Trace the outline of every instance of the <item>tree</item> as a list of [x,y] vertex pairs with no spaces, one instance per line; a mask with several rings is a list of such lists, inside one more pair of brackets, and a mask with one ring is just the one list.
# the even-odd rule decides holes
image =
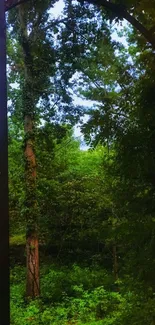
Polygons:
[[[23,5],[19,6],[17,10],[10,13],[10,22],[13,27],[12,35],[16,35],[18,42],[17,52],[19,56],[15,63],[17,65],[19,59],[20,59],[20,63],[17,69],[17,72],[20,78],[21,100],[22,111],[19,112],[24,122],[24,145],[25,167],[25,211],[24,211],[27,229],[26,232],[26,244],[27,266],[27,282],[26,295],[29,296],[34,297],[39,295],[39,262],[38,239],[37,228],[38,210],[36,192],[36,168],[35,145],[35,131],[37,118],[36,117],[36,106],[41,94],[43,94],[49,83],[48,79],[49,75],[47,71],[50,73],[47,67],[49,60],[52,60],[51,69],[53,65],[53,52],[49,40],[46,40],[45,45],[43,45],[43,40],[47,37],[42,27],[48,16],[46,12],[49,7],[48,0],[45,4],[38,3],[38,6],[30,7]],[[16,21],[14,24],[14,17]]]
[[[154,51],[150,49],[144,50],[143,46],[136,34],[129,31],[129,49],[124,49],[120,46],[121,51],[117,55],[112,51],[110,46],[105,57],[103,48],[94,58],[94,53],[90,56],[89,71],[84,70],[85,89],[81,91],[82,95],[89,99],[95,100],[96,104],[90,112],[90,119],[83,127],[88,140],[92,139],[92,144],[101,143],[106,144],[109,150],[109,154],[113,153],[112,164],[107,171],[111,185],[109,186],[111,199],[115,208],[115,214],[118,219],[115,235],[116,242],[119,248],[119,253],[122,259],[123,267],[120,271],[120,275],[127,276],[131,279],[130,285],[133,291],[132,282],[134,278],[137,283],[134,290],[138,290],[138,286],[142,283],[147,293],[150,287],[154,290],[153,270],[154,268],[154,204],[153,200],[154,194],[154,128]],[[106,60],[108,68],[104,69],[102,61]],[[97,69],[100,62],[100,71]],[[138,51],[139,55],[135,56]]]
[[[99,7],[103,7],[108,13],[110,19],[113,20],[120,20],[125,19],[138,31],[139,31],[152,46],[154,49],[155,47],[154,24],[154,0],[150,1],[148,5],[145,0],[140,2],[142,3],[140,4],[135,1],[136,0],[130,1],[117,1],[117,0],[113,2],[104,0],[100,1],[101,0],[88,0],[87,2],[94,5]],[[25,2],[25,0],[18,2],[16,0],[11,2],[8,0],[6,2],[6,11],[11,9],[18,5],[19,3],[21,3]],[[83,6],[83,1],[79,0],[79,1]],[[135,17],[132,15],[135,14]],[[146,26],[145,28],[145,24],[146,22]]]
[[[128,49],[124,48],[120,43],[112,41],[111,35],[112,29],[107,21],[110,17],[109,13],[103,15],[99,9],[97,23],[93,22],[95,7],[87,5],[82,6],[67,1],[65,5],[65,13],[68,18],[69,24],[65,21],[56,31],[58,52],[56,52],[57,66],[53,74],[54,84],[51,80],[46,89],[47,93],[43,92],[44,81],[37,78],[37,86],[34,81],[35,72],[41,67],[39,56],[30,41],[29,45],[38,64],[30,60],[33,74],[33,84],[23,76],[21,69],[17,71],[16,77],[24,89],[27,80],[26,96],[31,94],[33,112],[38,107],[35,113],[35,126],[35,157],[37,157],[37,183],[32,194],[37,193],[39,212],[37,216],[39,228],[40,241],[46,244],[46,252],[53,257],[55,252],[58,261],[61,257],[61,263],[67,260],[67,264],[77,261],[90,266],[100,266],[105,267],[109,274],[113,271],[113,279],[111,283],[112,291],[119,289],[120,294],[110,293],[110,297],[123,299],[121,312],[117,310],[116,321],[114,313],[107,321],[122,324],[127,324],[132,320],[132,324],[154,323],[154,292],[155,286],[154,277],[155,255],[154,257],[155,238],[154,215],[155,211],[154,198],[155,194],[154,185],[155,154],[154,145],[154,106],[155,102],[154,93],[155,80],[154,61],[154,50],[147,46],[135,31],[130,30],[126,33],[128,40]],[[79,117],[79,110],[73,110],[76,114],[72,116],[72,104],[70,93],[73,89],[83,98],[93,100],[94,107],[86,112],[90,115],[88,122],[81,127],[86,135],[86,140],[91,143],[92,149],[87,152],[81,152],[79,148],[79,142],[73,139],[72,132],[66,122],[70,115],[73,120]],[[24,106],[27,101],[23,92],[16,90],[15,95],[22,99],[13,106],[11,118],[21,121],[21,112],[19,102]],[[19,135],[15,135],[16,128],[14,125],[10,131],[13,139],[9,146],[12,151],[10,158],[11,166],[17,163],[13,154],[16,149],[19,154]],[[20,186],[22,189],[20,178],[16,167],[12,167],[17,172],[11,176],[10,188]],[[129,3],[128,10],[133,10],[135,15],[144,23],[144,16],[141,17],[141,7],[136,3],[132,9]],[[51,89],[59,103],[51,107],[48,100]],[[19,43],[13,45],[19,55],[15,63],[20,61],[21,49]],[[38,121],[43,115],[47,122],[41,128]],[[39,51],[44,47],[46,38],[42,38]],[[35,14],[35,9],[26,11],[31,17]],[[153,26],[153,16],[150,12],[150,26]],[[105,318],[106,302],[101,315]],[[43,102],[47,104],[45,113],[42,108]],[[80,73],[78,83],[74,72]],[[41,90],[39,94],[35,91],[39,84]],[[146,26],[149,28],[149,20],[146,16]],[[46,79],[52,72],[43,74]],[[28,134],[28,138],[34,142],[34,138]],[[63,308],[68,301],[65,297]],[[31,212],[29,208],[27,222]],[[13,55],[10,62],[15,62]],[[31,27],[29,31],[28,39],[31,34]],[[29,72],[30,81],[32,81],[32,76]],[[60,116],[56,108],[60,108]],[[86,298],[90,297],[87,291]],[[104,26],[104,39],[102,32]],[[43,24],[43,30],[47,27]],[[80,286],[78,293],[82,290]]]
[[[139,31],[152,46],[154,49],[155,45],[154,26],[154,14],[153,16],[154,8],[154,0],[148,3],[145,2],[147,1],[141,1],[141,4],[137,3],[137,1],[117,1],[117,0],[113,2],[104,0],[101,1],[95,0],[92,1],[90,0],[89,3],[93,3],[95,5],[99,5],[97,6],[102,7],[111,12],[112,12],[112,16],[110,13],[110,19],[113,20],[120,20],[125,19],[138,31]],[[146,28],[145,26],[144,24],[146,24]],[[135,17],[133,15],[134,13]]]
[[47,24],[49,15],[48,10],[51,6],[50,1],[43,2],[35,2],[33,6],[30,4],[23,4],[10,12],[8,22],[12,28],[9,34],[8,46],[9,52],[9,61],[10,65],[9,78],[10,82],[16,81],[19,85],[19,89],[9,89],[9,97],[11,100],[11,113],[13,117],[24,124],[24,148],[25,170],[25,208],[24,212],[27,228],[26,232],[27,242],[26,246],[27,256],[27,284],[26,295],[33,297],[39,295],[39,268],[38,245],[38,238],[37,221],[39,213],[36,193],[37,189],[36,157],[35,152],[35,143],[36,130],[41,118],[49,121],[56,120],[60,122],[64,118],[72,123],[79,118],[79,108],[72,105],[72,99],[66,86],[67,78],[65,83],[57,82],[59,76],[62,72],[61,68],[56,69],[56,61],[58,58],[59,49],[57,50],[54,46],[53,33],[48,29],[55,24],[49,20],[49,26]]

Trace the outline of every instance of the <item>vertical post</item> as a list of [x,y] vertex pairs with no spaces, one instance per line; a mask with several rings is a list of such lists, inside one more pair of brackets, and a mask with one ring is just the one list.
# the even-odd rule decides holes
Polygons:
[[7,97],[6,74],[6,36],[5,13],[5,0],[0,0],[0,324],[7,325],[10,323],[9,318],[9,229],[8,206],[8,155],[7,116]]

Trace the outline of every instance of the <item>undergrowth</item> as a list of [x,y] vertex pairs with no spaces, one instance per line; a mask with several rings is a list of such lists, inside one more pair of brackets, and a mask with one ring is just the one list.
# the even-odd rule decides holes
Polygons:
[[[139,321],[135,319],[136,309],[140,308],[136,303],[137,298],[131,292],[123,296],[119,292],[115,292],[110,289],[110,284],[111,278],[105,271],[100,269],[82,268],[74,264],[71,269],[64,267],[58,269],[53,265],[51,265],[50,269],[45,266],[41,268],[41,288],[42,296],[38,299],[27,301],[24,296],[25,288],[25,268],[18,266],[11,270],[11,320],[10,325],[26,325],[30,324],[35,325],[82,325],[86,324],[93,325],[113,325],[144,324],[138,317]],[[151,308],[155,308],[153,304]],[[151,322],[146,323],[151,325]]]

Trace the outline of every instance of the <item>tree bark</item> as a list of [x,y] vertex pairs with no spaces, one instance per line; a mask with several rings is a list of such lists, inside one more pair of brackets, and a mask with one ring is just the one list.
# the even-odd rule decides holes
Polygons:
[[113,266],[114,278],[116,283],[114,284],[116,285],[115,290],[116,292],[120,292],[120,290],[119,286],[117,282],[119,278],[119,270],[118,263],[117,248],[116,243],[114,243],[113,246]]
[[114,244],[113,247],[113,268],[115,281],[119,280],[118,279],[118,262],[117,253],[116,244]]
[[33,58],[31,54],[31,48],[28,36],[26,22],[26,13],[22,4],[19,8],[20,34],[20,43],[23,51],[24,59],[24,81],[22,91],[22,104],[25,136],[24,143],[25,172],[25,216],[27,228],[26,231],[26,264],[27,268],[26,285],[26,296],[33,298],[37,297],[40,293],[39,280],[39,254],[38,235],[37,226],[38,210],[37,206],[36,185],[36,167],[35,144],[35,108],[36,102],[34,84],[33,62]]
[[37,233],[36,233],[29,235],[27,238],[26,245],[27,265],[27,269],[26,288],[26,296],[29,297],[33,298],[39,296],[40,291],[39,286],[39,257],[38,238]]
[[[38,211],[37,209],[36,186],[36,160],[34,148],[35,141],[33,136],[34,130],[34,122],[31,116],[26,115],[24,120],[25,140],[25,150],[24,154],[25,158],[26,195],[25,199],[26,213],[26,221],[27,225],[26,236],[26,267],[27,271],[26,284],[26,296],[33,298],[39,296],[40,292],[39,285],[39,246],[38,242],[37,221],[37,215]],[[24,105],[27,103],[25,95],[25,100]]]

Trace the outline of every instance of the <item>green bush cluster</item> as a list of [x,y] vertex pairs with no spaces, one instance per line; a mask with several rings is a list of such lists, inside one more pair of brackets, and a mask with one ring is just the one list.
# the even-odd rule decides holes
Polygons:
[[52,265],[46,269],[45,266],[41,271],[41,275],[43,279],[41,286],[42,295],[45,301],[50,301],[59,302],[63,301],[65,295],[70,297],[77,298],[81,295],[74,289],[78,286],[82,287],[84,291],[87,290],[92,290],[97,287],[103,285],[107,288],[109,288],[113,280],[111,276],[107,272],[106,270],[98,268],[81,267],[75,264],[71,267],[56,267]]
[[41,267],[41,288],[42,296],[34,300],[28,300],[24,297],[25,287],[25,268],[18,266],[11,270],[10,283],[11,281],[11,321],[10,325],[26,325],[30,324],[35,325],[109,325],[154,325],[155,315],[155,296],[152,290],[144,294],[130,292],[126,292],[125,288],[120,282],[121,292],[112,291],[109,285],[111,278],[103,269],[82,267],[75,265],[69,268],[65,267],[59,267],[51,264]]
[[43,267],[41,270],[41,279],[42,297],[33,301],[26,300],[24,296],[24,286],[25,268],[18,266],[11,271],[11,325],[17,325],[21,324],[26,325],[30,324],[37,325],[57,325],[77,324],[80,325],[84,324],[99,325],[103,324],[106,325],[119,323],[122,312],[127,304],[127,301],[118,293],[107,290],[100,284],[103,283],[108,286],[108,276],[104,270],[92,270],[88,268],[82,268],[76,265],[69,269],[61,267],[59,270],[51,264],[51,268]]

